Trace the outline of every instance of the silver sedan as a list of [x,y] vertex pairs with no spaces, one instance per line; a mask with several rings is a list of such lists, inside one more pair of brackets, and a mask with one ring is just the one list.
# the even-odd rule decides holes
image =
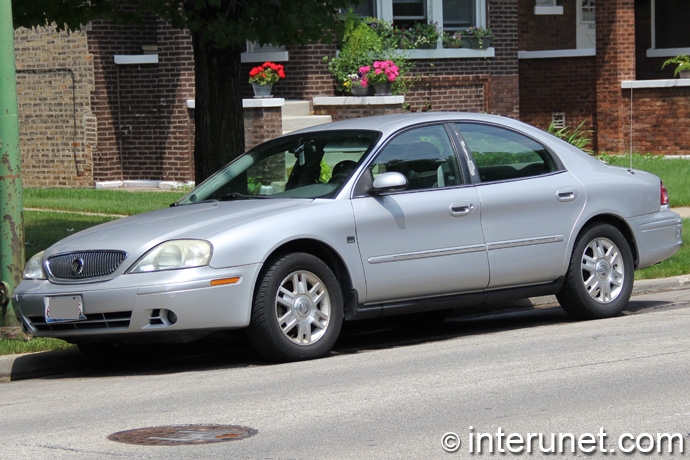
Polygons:
[[659,178],[649,173],[609,166],[539,129],[499,116],[453,113],[425,113],[356,119],[307,129],[266,142],[236,159],[168,208],[97,226],[62,240],[29,260],[12,300],[25,330],[35,336],[58,337],[78,344],[83,351],[101,350],[122,343],[194,339],[219,330],[243,328],[256,350],[270,360],[287,361],[327,356],[345,321],[410,313],[429,313],[492,301],[555,294],[566,311],[579,319],[605,318],[619,314],[631,296],[634,272],[672,256],[681,246],[681,218],[669,209],[668,193]]

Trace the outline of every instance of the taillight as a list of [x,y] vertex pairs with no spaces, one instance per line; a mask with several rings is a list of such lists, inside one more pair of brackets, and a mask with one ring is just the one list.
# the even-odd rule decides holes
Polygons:
[[660,182],[660,206],[664,206],[669,204],[669,196],[668,191],[663,183],[664,182]]

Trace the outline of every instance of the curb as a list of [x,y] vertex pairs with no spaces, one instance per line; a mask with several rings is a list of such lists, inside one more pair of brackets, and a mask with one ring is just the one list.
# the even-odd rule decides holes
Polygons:
[[[62,374],[82,368],[89,363],[79,350],[75,349],[0,356],[0,382],[6,382],[36,378],[42,378]],[[673,277],[650,280],[639,280],[634,283],[633,296],[676,290],[690,289],[690,274]],[[544,296],[516,302],[512,306],[517,309],[524,310],[553,306],[558,304],[555,296]],[[474,311],[470,314],[476,315],[478,311]]]

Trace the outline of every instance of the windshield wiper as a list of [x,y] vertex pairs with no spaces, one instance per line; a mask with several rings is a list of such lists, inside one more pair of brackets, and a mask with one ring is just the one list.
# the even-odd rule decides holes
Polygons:
[[221,197],[219,201],[231,201],[236,200],[257,199],[264,199],[269,197],[265,195],[247,195],[235,192],[232,192]]

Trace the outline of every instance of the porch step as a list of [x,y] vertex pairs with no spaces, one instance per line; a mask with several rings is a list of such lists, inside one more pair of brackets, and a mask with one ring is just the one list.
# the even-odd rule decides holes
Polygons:
[[309,101],[286,101],[282,109],[282,130],[284,134],[300,129],[308,127],[331,122],[333,118],[329,115],[312,115],[310,111]]

